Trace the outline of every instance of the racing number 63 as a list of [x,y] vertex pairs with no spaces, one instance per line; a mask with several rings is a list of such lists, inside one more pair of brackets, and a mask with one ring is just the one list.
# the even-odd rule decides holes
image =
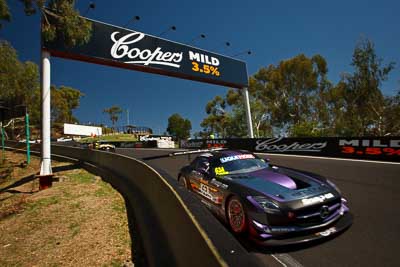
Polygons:
[[208,195],[209,195],[209,187],[206,185],[201,183],[200,186],[200,191]]

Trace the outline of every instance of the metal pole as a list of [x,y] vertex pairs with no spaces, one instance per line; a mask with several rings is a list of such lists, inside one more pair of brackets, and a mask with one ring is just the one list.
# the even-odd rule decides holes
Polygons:
[[244,87],[246,88],[243,88],[244,96],[244,100],[245,106],[246,116],[248,131],[248,137],[250,138],[254,138],[252,121],[251,114],[249,99],[248,88]]
[[127,109],[127,125],[131,124],[130,123],[129,118],[129,109]]
[[51,75],[50,68],[50,53],[46,51],[42,51],[42,84],[41,88],[42,92],[42,142],[41,165],[40,176],[52,175],[51,160],[51,146],[50,140],[51,136],[50,119],[50,79]]
[[30,137],[29,120],[29,115],[26,111],[25,121],[26,119],[26,139],[27,145],[26,143],[27,147],[27,164],[30,164]]

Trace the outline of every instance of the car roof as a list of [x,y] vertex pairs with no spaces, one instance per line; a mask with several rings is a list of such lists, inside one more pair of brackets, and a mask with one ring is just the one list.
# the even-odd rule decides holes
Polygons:
[[199,155],[201,157],[206,157],[211,158],[209,157],[217,158],[233,156],[237,155],[248,154],[252,154],[251,152],[244,150],[222,150],[218,151],[212,151]]

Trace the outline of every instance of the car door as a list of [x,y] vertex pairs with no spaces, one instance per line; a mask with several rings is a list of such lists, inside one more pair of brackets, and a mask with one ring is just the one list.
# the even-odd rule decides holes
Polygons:
[[200,157],[194,162],[193,170],[189,173],[190,188],[204,201],[210,204],[216,205],[220,205],[222,203],[223,191],[212,183],[213,179],[213,173],[210,168],[210,163],[208,158]]
[[205,179],[205,171],[207,171],[201,168],[209,161],[206,158],[202,157],[197,157],[191,164],[190,166],[191,168],[188,174],[188,179],[191,187],[193,191],[197,192],[200,185],[200,181],[204,179]]

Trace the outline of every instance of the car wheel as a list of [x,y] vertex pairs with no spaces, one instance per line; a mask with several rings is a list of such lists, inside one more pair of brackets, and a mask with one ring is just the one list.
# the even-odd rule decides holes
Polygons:
[[243,233],[246,231],[247,225],[247,217],[243,205],[238,197],[234,196],[229,199],[227,206],[227,211],[228,221],[231,228],[235,233]]

